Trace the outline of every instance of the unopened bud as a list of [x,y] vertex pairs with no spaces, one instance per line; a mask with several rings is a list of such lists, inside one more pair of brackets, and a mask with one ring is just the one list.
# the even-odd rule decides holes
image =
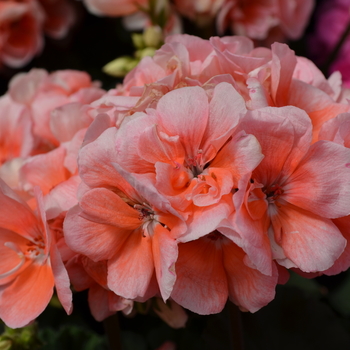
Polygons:
[[163,38],[163,34],[161,28],[158,26],[151,26],[146,29],[143,34],[143,39],[146,47],[158,48],[161,46]]
[[133,44],[136,49],[143,49],[145,46],[144,38],[144,34],[134,33],[132,35],[132,40]]
[[0,340],[0,350],[10,350],[12,345],[12,341],[10,340]]
[[107,64],[102,68],[103,72],[112,76],[117,77],[123,77],[137,65],[138,61],[138,60],[128,56],[122,56],[112,61]]

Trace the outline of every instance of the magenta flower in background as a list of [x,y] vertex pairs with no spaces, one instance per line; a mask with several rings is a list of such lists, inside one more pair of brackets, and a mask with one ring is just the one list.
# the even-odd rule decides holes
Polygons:
[[[309,48],[311,58],[319,65],[327,65],[333,50],[335,49],[338,43],[345,32],[350,22],[350,0],[325,0],[320,5],[316,14],[316,20],[314,32],[309,39]],[[329,68],[329,73],[340,70],[343,78],[343,82],[348,88],[350,85],[350,72],[349,74],[350,63],[348,59],[350,51],[350,39],[347,37],[337,55],[333,58]]]

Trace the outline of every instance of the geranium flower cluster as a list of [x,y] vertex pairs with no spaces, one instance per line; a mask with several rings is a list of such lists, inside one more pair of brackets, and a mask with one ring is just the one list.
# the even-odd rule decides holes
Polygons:
[[[13,119],[23,136],[9,140],[12,127],[0,134],[2,164],[0,171],[2,178],[0,198],[2,202],[0,216],[2,265],[0,279],[0,317],[11,327],[23,326],[43,311],[55,286],[63,306],[70,312],[71,300],[68,278],[76,291],[89,289],[89,304],[95,319],[101,320],[119,310],[130,313],[134,302],[142,302],[154,297],[161,297],[199,314],[219,313],[229,299],[245,311],[255,312],[274,299],[276,284],[287,282],[289,268],[306,275],[337,274],[350,266],[349,232],[350,226],[350,107],[347,101],[348,91],[341,88],[341,77],[337,72],[327,80],[311,61],[295,55],[287,45],[276,43],[270,48],[253,48],[253,43],[243,36],[205,39],[184,35],[170,36],[153,58],[147,57],[126,77],[123,84],[105,93],[92,84],[84,73],[68,71],[49,74],[37,70],[15,78],[11,83],[9,93],[2,98],[2,125],[8,125],[6,118]],[[28,297],[39,299],[26,308],[24,301]]]

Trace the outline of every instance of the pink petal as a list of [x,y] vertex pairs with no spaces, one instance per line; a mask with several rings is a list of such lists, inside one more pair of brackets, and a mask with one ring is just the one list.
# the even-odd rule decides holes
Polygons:
[[190,157],[196,156],[200,146],[208,121],[208,112],[209,108],[208,103],[208,99],[203,89],[196,87],[186,87],[184,88],[171,91],[160,99],[157,106],[159,124],[163,126],[169,135],[179,135],[182,143],[186,150],[186,154]]
[[149,287],[154,270],[154,266],[152,250],[152,238],[148,236],[143,236],[143,230],[140,229],[133,232],[125,242],[122,248],[113,258],[108,261],[108,287],[118,295],[128,299],[134,299],[138,297],[143,297],[146,293]]
[[335,218],[348,215],[350,214],[349,202],[350,194],[350,150],[333,142],[325,141],[319,141],[311,146],[309,151],[300,163],[297,168],[287,181],[289,182],[284,186],[284,199],[289,202],[299,207],[327,218]]
[[115,229],[130,230],[138,229],[142,223],[139,218],[139,212],[124,201],[116,193],[104,188],[96,188],[89,191],[81,198],[80,207],[82,210],[81,216],[88,220],[106,225],[110,225],[115,227]]
[[34,263],[27,267],[26,271],[18,276],[13,282],[7,285],[0,286],[0,317],[10,328],[18,328],[23,327],[40,315],[44,310],[48,304],[53,294],[54,280],[50,265],[45,264],[40,266]]
[[217,247],[209,238],[205,237],[198,240],[191,242],[179,244],[179,256],[176,265],[176,271],[177,277],[171,297],[180,305],[194,312],[203,315],[221,312],[228,298],[228,293],[227,278],[223,267],[221,246]]
[[93,222],[80,216],[82,210],[77,206],[68,211],[64,224],[64,233],[67,245],[74,251],[87,256],[95,261],[99,261],[111,258],[122,246],[130,231],[131,230],[122,230],[113,226]]
[[287,258],[294,262],[298,268],[305,272],[310,272],[323,271],[331,267],[343,251],[346,245],[346,241],[332,221],[288,204],[280,207],[277,214],[271,218],[276,237],[282,237],[276,241],[283,249]]
[[233,243],[230,243],[223,245],[223,261],[227,277],[230,299],[236,304],[244,310],[255,312],[274,299],[275,295],[275,288],[278,278],[277,268],[274,265],[272,276],[268,276],[264,275],[260,272],[245,265],[244,260],[245,255],[243,251]]
[[277,43],[277,42],[271,45],[272,53],[271,78],[271,93],[274,100],[277,106],[283,106],[288,105],[288,94],[290,86],[292,80],[293,72],[297,62],[294,51],[293,51],[285,44]]
[[170,236],[170,232],[160,224],[156,224],[154,228],[154,233],[152,237],[152,249],[155,268],[158,283],[162,298],[165,302],[168,299],[172,291],[176,278],[175,267],[175,263],[177,259],[178,255],[178,251],[177,244],[176,240]]

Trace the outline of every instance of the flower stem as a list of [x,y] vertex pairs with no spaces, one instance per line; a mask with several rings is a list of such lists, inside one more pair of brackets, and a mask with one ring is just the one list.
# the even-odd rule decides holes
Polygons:
[[107,336],[109,347],[110,350],[120,350],[122,349],[121,344],[120,333],[119,320],[118,315],[117,313],[107,318],[103,321],[105,330],[105,332]]

